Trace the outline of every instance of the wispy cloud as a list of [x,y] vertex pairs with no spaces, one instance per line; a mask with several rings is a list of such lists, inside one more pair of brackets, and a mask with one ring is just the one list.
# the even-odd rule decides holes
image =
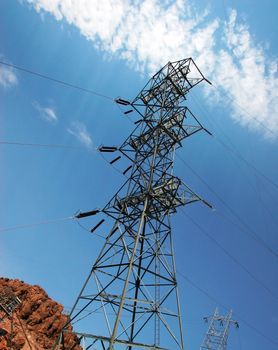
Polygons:
[[277,60],[272,60],[267,57],[262,47],[254,42],[248,28],[247,23],[237,23],[237,12],[232,10],[229,19],[225,26],[222,39],[226,42],[227,50],[222,49],[218,54],[219,59],[218,64],[214,69],[215,83],[229,96],[232,109],[232,116],[242,125],[252,129],[260,130],[268,137],[278,136],[278,87]]
[[79,142],[80,142],[87,147],[90,148],[93,146],[93,142],[85,124],[82,123],[78,121],[73,121],[71,124],[71,125],[67,130],[69,133],[79,140]]
[[50,123],[56,123],[58,120],[57,114],[53,107],[47,106],[42,106],[39,102],[35,101],[33,103],[34,108],[38,111],[41,118]]
[[[5,88],[7,88],[17,85],[18,81],[17,77],[13,69],[9,67],[1,65],[0,66],[0,85]],[[0,57],[1,58],[2,58],[1,54]]]
[[[261,131],[267,136],[278,135],[278,92],[277,61],[269,58],[262,46],[256,43],[246,23],[238,19],[236,11],[232,10],[229,17],[226,21],[222,21],[218,18],[211,19],[212,15],[208,10],[198,11],[194,8],[194,3],[183,0],[170,1],[146,0],[139,1],[123,0],[81,0],[77,1],[57,0],[26,0],[39,12],[49,12],[58,20],[64,20],[77,27],[84,36],[93,43],[95,47],[109,54],[118,56],[125,60],[137,70],[146,71],[151,74],[168,61],[180,59],[187,57],[193,57],[204,73],[223,93],[219,94],[215,88],[209,95],[213,98],[218,97],[220,102],[227,103],[227,96],[232,115],[241,125]],[[266,128],[261,128],[262,122]]]

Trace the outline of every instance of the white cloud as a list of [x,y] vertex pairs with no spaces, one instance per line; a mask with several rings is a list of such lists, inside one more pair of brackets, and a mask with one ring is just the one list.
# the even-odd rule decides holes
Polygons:
[[67,129],[68,132],[75,137],[84,145],[89,148],[93,146],[93,142],[89,133],[85,125],[85,124],[82,123],[78,121],[74,121],[73,123],[72,121],[70,128]]
[[[203,58],[208,53],[214,45],[214,33],[218,26],[218,20],[206,21],[206,11],[196,14],[186,1],[178,0],[176,2],[152,0],[137,1],[123,0],[80,0],[76,1],[60,0],[26,0],[39,12],[45,11],[51,13],[58,20],[65,20],[79,29],[82,34],[98,48],[108,53],[116,54],[125,59],[134,67],[143,70],[153,72],[170,59],[180,59],[191,56],[200,56],[200,60],[204,62]],[[162,7],[163,2],[168,4]]]
[[[209,21],[208,10],[197,11],[192,4],[184,0],[169,1],[147,0],[77,0],[73,1],[65,0],[26,0],[40,13],[47,12],[52,14],[58,20],[65,20],[79,29],[81,33],[99,49],[109,54],[116,55],[127,61],[131,66],[138,70],[153,73],[168,61],[181,59],[187,57],[193,57],[205,75],[209,77],[225,93],[218,96],[220,102],[227,102],[226,93],[230,97],[229,104],[233,117],[243,125],[250,128],[262,130],[266,136],[278,135],[278,91],[277,62],[268,58],[262,47],[256,44],[247,25],[237,19],[236,11],[232,10],[227,23],[221,21],[217,18]],[[209,95],[215,98],[217,94],[214,89]],[[262,122],[266,128],[261,128]],[[268,129],[272,130],[271,134]]]
[[237,23],[237,13],[233,10],[227,23],[223,35],[223,39],[226,43],[227,49],[223,49],[218,53],[219,61],[214,70],[216,84],[228,94],[232,100],[231,103],[233,117],[243,125],[253,129],[259,129],[263,131],[265,136],[272,137],[278,134],[278,87],[277,62],[267,58],[262,47],[255,44],[252,38],[247,25],[241,23]]
[[34,108],[38,111],[41,118],[50,123],[55,123],[59,120],[58,119],[56,112],[53,107],[45,106],[47,107],[42,106],[36,101],[34,101],[33,104]]
[[16,75],[14,71],[11,67],[3,66],[5,65],[0,65],[0,85],[4,87],[4,88],[8,88],[13,86],[17,84],[18,82],[17,76]]

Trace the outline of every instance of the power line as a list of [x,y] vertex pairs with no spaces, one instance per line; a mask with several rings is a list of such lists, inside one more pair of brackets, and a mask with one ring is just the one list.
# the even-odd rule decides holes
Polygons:
[[[215,134],[213,135],[216,141],[223,147],[232,154],[233,154],[242,162],[262,177],[269,183],[273,185],[274,187],[278,189],[278,184],[273,180],[266,175],[253,164],[244,157],[242,155],[228,135],[224,132],[222,128],[221,132],[227,139],[233,147],[233,148],[229,147],[219,136]],[[205,113],[205,114],[209,116],[210,115],[202,105],[201,103],[193,93],[192,96],[194,100],[201,108]],[[207,118],[207,121],[212,125],[209,118]]]
[[[206,181],[182,158],[177,154],[177,158],[180,159],[185,166],[190,169],[195,176],[216,196],[227,209],[231,212],[233,216],[237,218],[237,219],[245,229],[244,230],[238,225],[233,221],[231,219],[230,221],[232,224],[240,228],[241,232],[248,233],[248,235],[252,237],[254,239],[261,245],[270,253],[277,258],[278,258],[278,253],[273,250],[257,233],[246,224],[243,220],[234,210],[231,206],[227,204],[219,194],[209,185],[207,181]],[[219,211],[215,211],[224,217],[225,219],[226,217]]]
[[[217,135],[213,135],[215,139],[225,150],[229,152],[229,154],[236,157],[231,159],[237,160],[240,167],[240,161],[254,172],[256,180],[260,182],[264,188],[265,193],[266,193],[276,201],[269,192],[268,187],[265,186],[263,182],[258,179],[258,175],[260,175],[260,180],[262,177],[275,187],[277,187],[277,184],[256,167],[244,157],[242,155],[235,145],[231,139],[225,132],[219,123],[216,123],[216,119],[215,122],[218,126],[220,130],[222,135],[224,135],[229,143],[230,143],[231,147],[230,147]],[[194,100],[202,109],[207,116],[211,116],[210,115],[199,100],[198,100],[196,96],[194,98],[194,94],[192,91],[192,96]],[[270,216],[276,221],[271,212],[267,207],[267,204],[263,202],[262,198],[259,199],[262,205],[263,210],[267,211]],[[250,182],[248,182],[249,185],[258,197],[258,191],[254,185]],[[210,120],[210,118],[207,118],[207,122],[211,125],[212,129],[214,126]]]
[[[231,308],[226,306],[205,290],[189,278],[179,271],[177,271],[178,274],[196,289],[206,296],[209,299],[226,310],[230,310]],[[278,342],[277,342],[271,338],[266,335],[257,328],[247,321],[241,317],[241,316],[234,312],[234,314],[243,323],[259,335],[270,342],[276,346],[278,345]]]
[[[233,145],[234,149],[230,147],[218,136],[216,136],[215,139],[220,145],[232,154],[234,155],[241,161],[250,168],[256,173],[266,180],[266,181],[272,185],[277,189],[278,189],[278,184],[275,182],[261,171],[253,164],[240,154],[240,153],[235,147],[235,146],[229,138],[229,140],[232,145]],[[228,138],[227,134],[226,137]]]
[[[256,181],[254,187],[258,195],[259,201],[261,202],[261,206],[265,211],[271,217],[274,222],[275,220],[276,226],[278,223],[278,218],[274,216],[272,212],[265,204],[263,200],[261,192],[260,184],[257,174],[256,177]],[[278,205],[278,200],[276,198],[272,198],[273,201],[274,199],[277,203]],[[268,194],[271,198],[269,191]],[[264,191],[265,192],[266,192],[265,188]]]
[[[270,191],[269,193],[269,188],[263,183],[259,177],[258,173],[255,172],[254,175],[255,181],[255,185],[250,181],[247,182],[247,183],[252,190],[253,190],[257,197],[259,202],[260,202],[262,210],[263,210],[269,214],[276,223],[276,219],[271,212],[271,211],[268,205],[268,201],[266,204],[265,202],[261,196],[261,195],[258,189],[258,185],[259,185],[263,186],[264,190],[264,193],[267,193],[269,197],[273,200],[278,203],[277,199],[271,196]],[[220,141],[216,139],[216,141],[217,141],[219,142]],[[241,166],[241,164],[238,165]]]
[[225,148],[230,152],[235,155],[244,163],[249,167],[251,168],[258,174],[271,184],[278,189],[278,185],[271,179],[267,176],[251,163],[246,159],[237,151],[236,151],[228,146],[218,137],[215,139]]
[[182,209],[183,214],[199,229],[202,233],[212,241],[236,264],[242,269],[255,281],[268,292],[271,296],[277,300],[278,300],[278,298],[272,291],[272,290],[263,283],[239,261],[225,248],[212,236],[197,222]]
[[95,91],[90,89],[84,88],[74,84],[63,81],[47,75],[19,66],[0,60],[0,64],[1,64],[8,67],[13,68],[18,70],[50,81],[69,87],[88,93],[93,94],[93,95],[107,99],[111,101],[115,100],[111,97]]
[[[260,238],[257,234],[246,225],[238,215],[210,186],[207,182],[200,177],[200,175],[196,173],[196,171],[191,168],[178,154],[177,156],[195,175],[209,188],[211,192],[213,192],[222,203],[224,205],[230,210],[234,216],[236,216],[239,221],[246,227],[248,231],[251,231],[252,235],[255,235],[257,241],[259,240],[260,243],[263,244],[266,249],[270,252],[277,257],[278,257],[278,255],[272,248],[267,245],[265,241]],[[82,147],[72,146],[63,145],[51,144],[44,144],[28,143],[16,142],[4,141],[0,141],[0,144],[4,144],[21,146],[40,147],[58,148],[73,149],[83,149]],[[122,176],[122,172],[120,171],[112,165],[118,173],[119,172]],[[230,222],[234,225],[235,225],[241,229],[237,224],[230,220]],[[103,159],[108,163],[110,163],[103,157],[102,153],[100,153]],[[94,148],[95,151],[98,148]],[[221,215],[225,218],[223,214]],[[220,212],[217,213],[221,214]],[[1,233],[1,228],[0,231]]]
[[[243,222],[245,221],[240,221],[242,225],[244,225],[245,228],[242,227],[237,223],[232,220],[226,215],[222,212],[218,210],[217,210],[214,212],[223,218],[227,221],[228,221],[234,226],[239,229],[239,231],[244,233],[250,236],[251,235],[255,241],[265,248],[267,252],[271,254],[276,258],[278,258],[278,253],[274,250],[259,236],[248,226]],[[238,219],[242,220],[238,215]]]
[[126,115],[125,114],[123,109],[120,104],[116,103],[116,104],[118,108],[122,115],[123,114],[124,115],[127,117],[130,123],[134,124],[134,123],[130,117],[128,117],[130,116],[126,114]]
[[[39,76],[39,77],[54,81],[54,82],[58,83],[71,87],[87,92],[91,93],[98,96],[108,98],[108,99],[113,100],[113,99],[109,97],[95,92],[90,90],[84,89],[80,87],[67,83],[64,82],[53,78],[42,75],[43,74],[33,72],[20,67],[14,66],[14,68],[19,69],[28,73]],[[31,226],[39,225],[48,223],[60,221],[65,220],[73,219],[75,217],[69,217],[67,218],[59,219],[45,222],[33,224],[31,224]],[[30,225],[23,225],[25,226],[17,226],[16,228],[30,227]],[[4,231],[10,230],[15,228],[9,228],[5,230]],[[4,63],[0,61],[0,63],[1,63],[3,64]],[[11,66],[13,65],[5,64]],[[276,341],[275,344],[277,344]],[[1,228],[0,230],[1,232]]]
[[70,216],[68,217],[61,218],[50,220],[48,220],[40,222],[26,224],[13,226],[0,228],[0,232],[4,232],[16,230],[21,229],[29,228],[42,225],[50,224],[64,221],[71,220],[75,218],[75,216]]
[[[12,141],[0,141],[0,145],[7,145],[24,146],[31,147],[50,148],[54,148],[73,149],[84,149],[84,147],[78,146],[61,145],[57,144],[50,144],[32,143],[28,143]],[[94,150],[96,150],[95,147]]]
[[[68,149],[84,150],[84,147],[80,146],[58,145],[60,144],[51,144],[31,143],[18,142],[10,141],[0,141],[0,145],[11,145],[27,147],[42,148],[55,148]],[[103,156],[102,152],[98,152],[105,161],[108,164],[113,167],[116,171],[122,175],[124,174],[112,164]],[[99,148],[90,148],[90,150],[97,151],[99,151]],[[123,175],[127,178],[129,177],[127,176]]]
[[[81,228],[86,231],[90,233],[91,235],[91,230],[87,228],[83,225],[82,225],[78,219],[76,219],[76,221],[80,227]],[[95,235],[105,240],[107,240],[105,239],[107,238],[102,235],[95,232],[94,231],[94,235]]]
[[272,134],[273,136],[277,137],[277,135],[269,128],[262,122],[243,107],[234,99],[236,98],[231,97],[221,86],[217,86],[212,84],[213,87],[217,90],[222,92],[229,100],[237,105],[242,111],[243,112],[247,114],[253,119],[266,130]]
[[[73,149],[84,149],[84,147],[80,146],[58,145],[60,144],[48,144],[34,143],[30,143],[11,141],[0,141],[0,145],[8,145],[25,146],[30,147],[49,148],[54,148]],[[259,174],[264,177],[269,181],[273,181],[269,179],[262,173]],[[223,146],[227,149],[229,148],[223,143]],[[97,150],[97,148],[93,148],[93,150]],[[278,186],[274,183],[273,184],[274,186]],[[221,141],[217,140],[217,141],[222,143]],[[258,172],[259,172],[259,170],[255,168]],[[103,158],[107,161],[104,157]],[[253,165],[251,164],[250,164],[251,166]]]
[[[222,204],[226,206],[234,216],[236,216],[239,221],[245,226],[246,226],[248,231],[252,231],[252,235],[255,235],[256,239],[256,240],[260,240],[258,241],[265,246],[265,248],[277,257],[278,257],[278,254],[271,248],[265,242],[247,226],[246,225],[238,215],[212,188],[206,181],[202,179],[198,173],[187,163],[178,155],[177,156],[195,175],[208,187],[210,191],[216,195],[218,199],[222,202]],[[83,149],[82,147],[70,146],[65,145],[47,144],[24,143],[20,142],[0,141],[0,144],[17,145],[21,146],[40,147],[60,148],[71,149]],[[222,215],[225,219],[230,221],[232,224],[236,226],[241,230],[241,227],[234,222],[226,218],[223,213],[221,214],[218,210],[218,214]],[[122,176],[122,172],[112,165],[118,173],[119,172]],[[100,154],[104,160],[108,163],[109,163],[102,154],[101,152]],[[94,148],[95,151],[98,148]]]
[[[39,73],[32,70],[28,69],[12,64],[5,62],[0,60],[0,64],[31,74],[39,77],[45,79],[52,81],[56,83],[83,91],[104,98],[108,99],[114,103],[115,99],[111,97],[92,90],[85,88],[51,77],[44,74]],[[264,174],[259,170],[252,164],[239,154],[236,154],[233,150],[229,149],[238,156],[240,156],[240,159],[246,163],[249,166],[254,169],[257,173],[274,186],[278,189],[278,184],[277,184],[271,179]],[[232,101],[234,101],[237,105],[237,102],[233,100],[224,92],[227,97]],[[213,85],[216,89],[221,89],[217,87]],[[268,131],[272,132],[274,134],[272,130],[268,129]],[[263,124],[258,120],[262,125],[262,126],[266,126]],[[132,122],[129,117],[127,118]],[[216,139],[221,142],[221,140]],[[222,144],[224,144],[222,140]],[[248,113],[247,111],[244,112]],[[243,109],[242,106],[241,109]]]
[[[191,65],[195,63],[190,58],[166,64],[160,71],[159,78],[156,74],[137,96],[133,105],[138,107],[140,118],[146,119],[151,113],[154,119],[152,123],[142,123],[138,133],[133,131],[119,148],[111,147],[101,147],[104,152],[119,151],[131,164],[123,172],[124,176],[129,170],[129,177],[108,203],[102,210],[113,223],[106,240],[75,302],[70,315],[70,322],[81,318],[89,307],[98,306],[115,311],[115,317],[111,318],[105,314],[105,323],[100,336],[92,336],[96,333],[74,333],[78,336],[95,338],[90,345],[104,347],[104,342],[109,342],[108,348],[118,344],[129,347],[162,348],[166,347],[184,349],[179,299],[176,287],[174,255],[171,235],[170,214],[180,202],[172,201],[169,205],[173,210],[168,207],[165,191],[174,198],[180,198],[177,190],[168,188],[169,183],[178,183],[182,181],[173,175],[173,154],[183,138],[190,136],[202,129],[197,120],[184,131],[181,126],[187,115],[187,109],[181,105],[187,92],[204,78],[202,74],[200,79],[187,78]],[[200,198],[187,187],[186,198],[181,199],[183,205]],[[161,190],[156,197],[156,201],[151,201],[148,193],[155,190],[157,185]],[[165,87],[164,88],[153,93],[153,85]],[[67,332],[68,321],[61,331],[61,336]],[[130,315],[128,323],[122,321],[123,315]],[[182,135],[177,137],[175,128],[179,128]],[[110,164],[114,164],[121,156],[112,159]],[[100,226],[104,220],[101,220],[91,231]],[[92,287],[95,283],[96,294],[92,294]],[[164,249],[170,252],[164,258]],[[174,81],[173,85],[168,85],[168,81]],[[92,326],[97,323],[94,316]],[[163,336],[159,336],[163,326]],[[166,128],[169,130],[167,134],[163,133]],[[55,348],[61,347],[58,341]],[[153,112],[153,104],[157,105]],[[169,116],[168,109],[173,112]],[[129,115],[130,109],[124,113]]]

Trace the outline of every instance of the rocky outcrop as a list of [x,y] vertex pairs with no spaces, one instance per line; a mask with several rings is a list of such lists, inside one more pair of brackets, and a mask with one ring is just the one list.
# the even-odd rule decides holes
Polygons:
[[[41,287],[36,285],[32,286],[25,283],[19,280],[13,280],[6,278],[0,278],[0,296],[6,293],[12,294],[19,298],[21,302],[13,313],[13,317],[7,317],[0,322],[0,350],[31,350],[51,350],[62,328],[68,322],[68,316],[63,313],[63,306],[57,302],[53,301]],[[74,347],[74,350],[81,350],[81,347],[75,346],[77,339],[73,334],[66,334],[64,342],[65,349],[70,350]],[[3,316],[3,312],[1,312],[0,317]]]

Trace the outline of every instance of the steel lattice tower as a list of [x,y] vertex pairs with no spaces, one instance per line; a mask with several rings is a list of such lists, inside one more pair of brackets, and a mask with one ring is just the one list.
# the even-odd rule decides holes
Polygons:
[[[95,210],[77,215],[78,219],[101,212],[105,214],[111,227],[104,244],[83,286],[70,314],[70,322],[78,322],[78,331],[73,332],[79,337],[81,345],[86,339],[85,349],[111,350],[144,348],[142,349],[184,349],[177,282],[172,239],[170,217],[175,212],[177,207],[198,201],[204,201],[177,177],[173,175],[173,167],[175,151],[182,146],[182,140],[202,130],[207,131],[184,104],[188,91],[201,82],[206,80],[192,59],[188,58],[180,61],[170,62],[151,78],[147,84],[132,102],[121,99],[114,100],[128,109],[125,114],[136,111],[140,116],[135,129],[119,148],[103,146],[99,148],[99,152],[120,152],[118,156],[110,162],[112,164],[123,156],[131,163],[123,174],[130,172],[129,178],[115,195],[102,210]],[[57,349],[63,349],[63,339],[69,331],[66,324],[56,345]],[[103,223],[103,219],[91,230],[93,231]]]
[[11,288],[7,287],[4,287],[0,292],[0,325],[1,327],[1,322],[6,321],[4,320],[9,319],[10,323],[10,332],[8,332],[0,327],[0,337],[9,335],[8,342],[7,346],[8,344],[9,349],[13,349],[12,342],[12,340],[15,334],[14,327],[14,320],[16,312],[16,309],[20,306],[21,302],[21,301],[14,293]]
[[14,294],[10,288],[6,288],[1,291],[0,296],[0,322],[8,318],[12,319],[14,311],[15,311],[17,307],[21,304],[21,300]]
[[213,316],[207,317],[204,318],[206,322],[209,322],[209,327],[200,350],[227,350],[227,345],[230,327],[231,324],[233,324],[238,328],[240,324],[232,319],[232,309],[225,316],[221,316],[216,308]]

